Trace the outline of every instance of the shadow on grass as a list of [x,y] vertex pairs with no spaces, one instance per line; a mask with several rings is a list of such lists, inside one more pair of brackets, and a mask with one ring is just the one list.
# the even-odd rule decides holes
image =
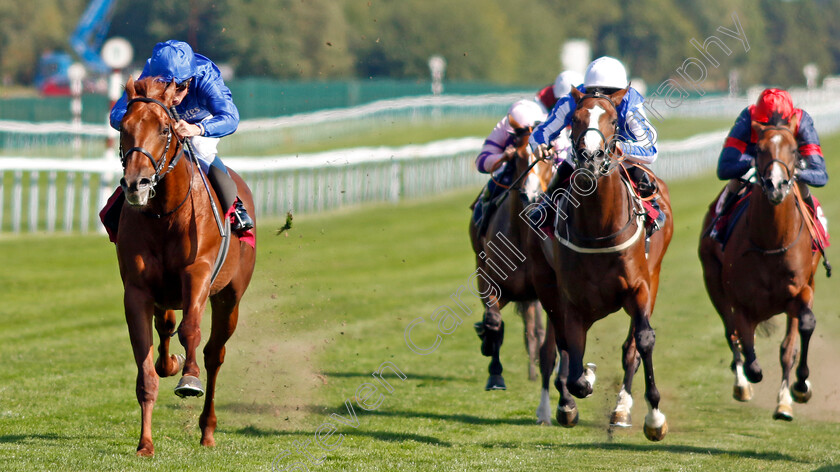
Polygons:
[[606,450],[638,452],[644,452],[657,451],[681,454],[728,455],[737,456],[743,458],[770,461],[788,461],[792,462],[803,463],[803,461],[782,453],[769,451],[731,450],[675,444],[628,444],[606,443],[601,442],[599,443],[577,444],[571,444],[563,446],[572,449],[583,449]]
[[[443,381],[454,381],[463,380],[462,377],[431,375],[426,374],[424,375],[411,374],[407,374],[407,380]],[[361,373],[357,372],[321,372],[325,377],[348,378],[371,378],[371,372],[366,372]]]
[[418,418],[424,418],[480,425],[526,425],[530,426],[535,424],[535,420],[530,418],[487,418],[470,415],[460,414],[442,414],[425,412],[409,411],[386,411],[374,410],[376,411],[364,412],[364,415],[391,417]]
[[33,434],[11,435],[0,435],[0,443],[17,443],[32,440],[66,440],[74,438],[59,435],[54,433],[48,433],[44,434]]
[[[443,441],[431,436],[420,435],[409,433],[378,431],[357,431],[349,428],[340,432],[346,436],[361,437],[368,437],[382,441],[400,443],[408,441],[446,447],[452,447],[451,443]],[[256,437],[288,436],[293,437],[312,437],[316,432],[299,430],[295,431],[284,431],[259,428],[251,425],[231,432],[247,436]]]

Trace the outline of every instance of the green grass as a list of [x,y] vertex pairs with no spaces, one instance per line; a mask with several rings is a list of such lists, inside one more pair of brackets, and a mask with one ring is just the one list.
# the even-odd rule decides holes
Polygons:
[[698,134],[721,130],[727,130],[733,125],[733,120],[726,118],[672,118],[661,120],[649,117],[649,119],[658,132],[658,140],[663,141],[681,140]]
[[[810,360],[814,397],[808,405],[796,405],[792,424],[771,420],[779,378],[778,349],[782,331],[758,340],[758,355],[766,375],[750,405],[731,400],[732,375],[721,322],[707,300],[695,251],[702,211],[722,184],[710,176],[671,184],[676,235],[664,263],[661,289],[653,324],[658,333],[655,354],[657,381],[671,431],[661,443],[649,443],[640,431],[645,411],[641,373],[637,377],[632,429],[608,432],[607,423],[620,380],[620,349],[628,324],[627,315],[613,314],[590,330],[586,360],[599,364],[595,395],[578,403],[582,419],[574,430],[534,425],[539,385],[527,381],[526,359],[515,314],[507,308],[508,334],[502,356],[509,390],[502,392],[483,392],[487,364],[470,325],[480,317],[478,299],[468,301],[473,314],[430,355],[421,357],[405,347],[404,328],[419,316],[428,321],[416,329],[418,343],[432,340],[431,314],[467,281],[474,268],[466,231],[469,204],[476,189],[449,193],[424,201],[352,209],[340,213],[300,217],[288,237],[273,235],[281,220],[260,224],[256,275],[243,303],[239,329],[228,344],[227,360],[219,376],[217,448],[200,448],[197,421],[202,401],[179,399],[172,394],[177,378],[162,379],[153,428],[157,456],[150,459],[133,456],[139,435],[139,411],[134,394],[135,369],[122,312],[122,290],[112,246],[104,236],[0,237],[4,267],[0,277],[0,471],[98,471],[153,470],[166,471],[269,470],[276,455],[310,439],[332,413],[346,414],[344,404],[383,362],[393,362],[409,377],[405,382],[389,377],[394,389],[376,410],[364,412],[357,405],[358,428],[341,427],[342,443],[308,470],[835,470],[840,464],[836,438],[840,432],[840,379],[837,371],[840,294],[820,271],[815,309],[818,323]],[[836,235],[840,212],[837,186],[819,190]],[[838,136],[824,141],[826,151],[840,146]],[[295,452],[277,470],[305,458]],[[829,170],[837,176],[840,166],[834,160]],[[206,316],[202,337],[210,334]]]

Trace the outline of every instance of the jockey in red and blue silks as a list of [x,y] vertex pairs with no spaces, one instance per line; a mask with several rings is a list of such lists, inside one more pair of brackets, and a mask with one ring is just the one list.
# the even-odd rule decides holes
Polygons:
[[[233,209],[234,220],[233,227],[234,231],[243,231],[253,228],[253,223],[237,194],[236,186],[217,153],[219,138],[232,134],[239,125],[239,112],[232,99],[232,94],[224,82],[217,66],[207,57],[195,53],[186,42],[171,40],[156,45],[139,78],[157,77],[166,82],[176,82],[176,93],[173,102],[181,120],[173,126],[177,134],[190,139],[191,147],[219,198],[224,210]],[[110,113],[110,125],[119,131],[121,122],[127,110],[127,97],[124,92],[122,97],[116,102]]]
[[797,181],[803,198],[813,209],[813,203],[808,186],[821,187],[827,183],[828,179],[825,162],[813,121],[809,114],[803,110],[794,107],[791,96],[787,91],[768,87],[761,93],[756,104],[746,108],[740,113],[725,142],[718,161],[717,174],[721,180],[732,179],[720,196],[715,210],[718,215],[725,214],[737,199],[737,194],[743,185],[740,179],[752,169],[756,152],[757,136],[751,125],[752,121],[766,124],[774,120],[793,121],[796,125],[795,136],[804,167],[797,170]]
[[[645,100],[638,91],[629,85],[625,68],[621,62],[614,58],[603,56],[590,63],[586,71],[583,84],[575,88],[584,93],[598,91],[608,94],[630,87],[623,99],[616,108],[618,116],[618,137],[617,146],[628,161],[646,165],[652,164],[656,160],[657,154],[656,142],[657,138],[656,130],[647,119],[643,104]],[[571,95],[567,93],[555,105],[545,122],[536,128],[532,134],[529,142],[534,154],[540,157],[544,156],[555,139],[569,126],[577,104]],[[559,167],[551,186],[547,192],[549,194],[570,177],[574,170],[573,164],[565,158]],[[647,173],[630,171],[631,177],[638,182],[647,179]],[[658,229],[665,220],[657,220],[651,230]],[[664,213],[659,210],[659,215],[664,218]],[[659,206],[653,200],[654,207]]]
[[791,96],[787,91],[771,88],[763,91],[759,97],[757,104],[745,108],[738,117],[726,140],[720,155],[717,172],[720,179],[736,179],[748,172],[753,165],[757,136],[751,126],[751,122],[768,123],[775,113],[783,120],[793,120],[797,124],[795,136],[799,147],[799,152],[806,163],[806,168],[798,171],[798,180],[814,187],[822,187],[827,183],[828,177],[818,135],[814,127],[813,120],[807,112],[793,107]]

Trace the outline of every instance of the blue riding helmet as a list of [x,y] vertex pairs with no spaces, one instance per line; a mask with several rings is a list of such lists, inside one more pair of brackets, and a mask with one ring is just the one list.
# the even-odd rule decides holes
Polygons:
[[185,42],[174,40],[170,40],[156,44],[149,62],[149,76],[160,76],[164,81],[169,82],[173,80],[179,84],[195,76],[197,67],[195,55],[191,47]]

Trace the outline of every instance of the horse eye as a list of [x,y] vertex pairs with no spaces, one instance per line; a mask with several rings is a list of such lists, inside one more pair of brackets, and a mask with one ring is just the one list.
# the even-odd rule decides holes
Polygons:
[[617,119],[613,119],[611,122],[611,125],[615,126],[617,123]]
[[163,136],[167,136],[171,133],[171,129],[168,127],[164,128],[163,128],[160,133]]

